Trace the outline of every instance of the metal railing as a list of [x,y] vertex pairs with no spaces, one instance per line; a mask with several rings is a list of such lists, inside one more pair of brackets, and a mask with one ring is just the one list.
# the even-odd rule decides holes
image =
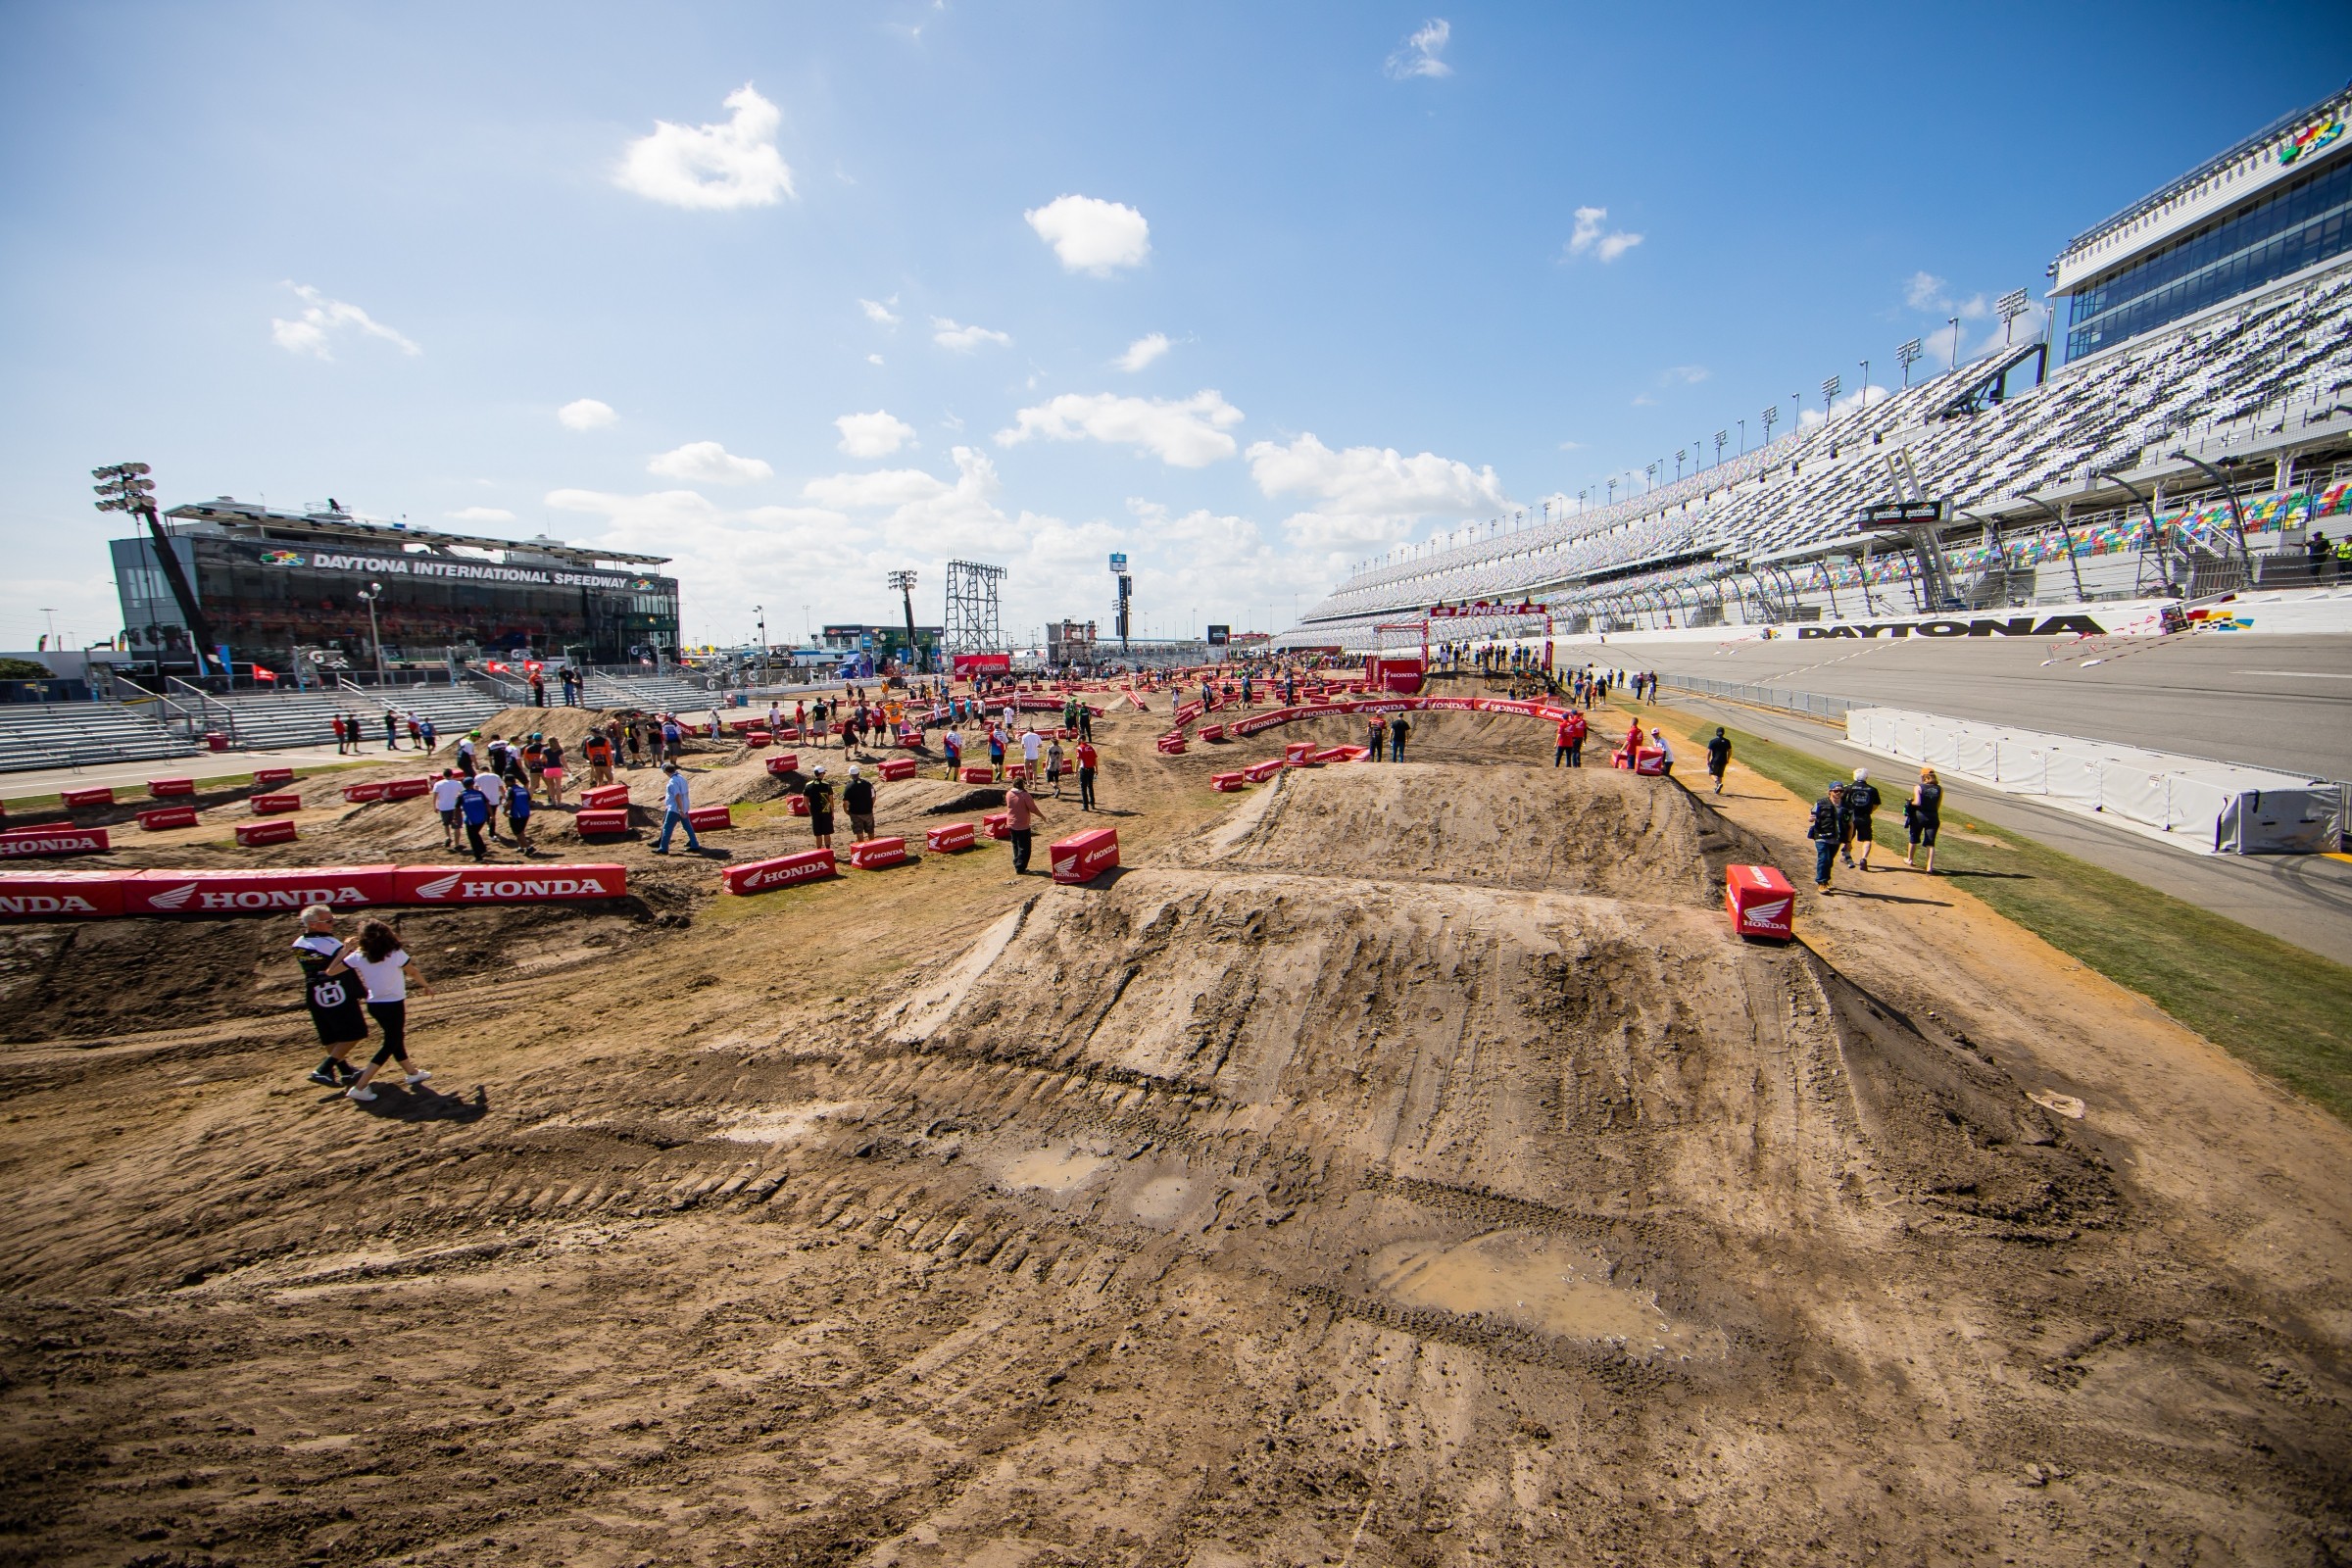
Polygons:
[[[176,692],[183,701],[172,703],[169,697],[160,699],[184,714],[183,703],[192,703],[205,727],[217,728],[234,744],[238,744],[238,733],[233,710],[204,689],[176,676],[169,676],[166,683],[166,692]],[[190,732],[190,739],[200,738],[193,727]]]
[[1852,700],[1797,690],[1663,673],[1658,676],[1659,686],[1822,718],[1842,719],[1856,704]]

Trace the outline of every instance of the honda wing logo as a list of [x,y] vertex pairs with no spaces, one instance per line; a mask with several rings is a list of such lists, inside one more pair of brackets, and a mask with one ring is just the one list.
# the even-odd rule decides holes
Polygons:
[[165,910],[177,910],[185,907],[196,893],[196,884],[190,883],[161,893],[149,896],[146,902],[150,907]]
[[464,872],[455,872],[445,877],[439,878],[419,884],[416,891],[418,898],[425,900],[440,900],[446,898],[462,879]]
[[1743,912],[1746,922],[1755,924],[1777,926],[1787,921],[1792,904],[1792,900],[1781,900],[1774,903],[1754,906]]

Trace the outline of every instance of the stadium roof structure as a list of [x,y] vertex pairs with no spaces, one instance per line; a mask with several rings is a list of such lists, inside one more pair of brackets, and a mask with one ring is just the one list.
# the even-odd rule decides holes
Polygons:
[[447,532],[400,523],[369,521],[341,511],[284,512],[223,496],[211,502],[185,504],[171,509],[162,514],[172,521],[212,525],[232,532],[250,531],[267,538],[324,539],[405,548],[416,544],[440,554],[462,549],[542,558],[589,567],[605,563],[634,565],[664,565],[671,558],[572,545],[553,539],[511,540]]

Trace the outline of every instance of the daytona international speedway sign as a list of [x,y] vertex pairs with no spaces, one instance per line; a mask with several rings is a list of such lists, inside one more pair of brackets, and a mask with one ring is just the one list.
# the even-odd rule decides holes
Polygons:
[[2037,617],[2030,614],[2004,617],[1952,618],[1942,617],[1798,626],[1796,635],[1801,639],[1842,638],[1971,637],[2042,637],[2068,634],[2102,635],[2107,629],[2089,615],[2077,613]]

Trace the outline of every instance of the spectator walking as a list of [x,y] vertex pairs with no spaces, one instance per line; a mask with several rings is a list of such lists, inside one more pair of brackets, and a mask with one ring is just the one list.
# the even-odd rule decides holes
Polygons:
[[311,1081],[328,1088],[340,1088],[359,1075],[347,1059],[353,1045],[366,1039],[368,1031],[360,985],[340,976],[329,976],[325,971],[341,956],[343,945],[336,935],[333,909],[323,903],[305,906],[299,918],[299,934],[292,946],[303,972],[306,1004],[326,1056],[309,1075]]
[[946,772],[949,780],[954,781],[959,774],[963,752],[963,741],[959,731],[951,728],[943,735],[942,746],[947,765]]
[[388,1060],[400,1062],[404,1084],[414,1087],[431,1078],[430,1071],[413,1064],[406,1049],[406,1000],[410,984],[429,996],[431,985],[413,963],[394,928],[382,920],[368,919],[362,922],[357,938],[345,945],[323,973],[329,977],[355,972],[366,986],[368,1009],[374,1019],[382,1041],[370,1062],[344,1093],[354,1101],[368,1102],[377,1098],[370,1084]]
[[519,853],[527,857],[533,853],[529,838],[529,825],[532,812],[532,797],[523,773],[518,769],[507,775],[505,784],[506,808],[510,831]]
[[1718,726],[1713,737],[1706,743],[1707,770],[1713,782],[1713,792],[1721,795],[1733,748],[1724,727]]
[[383,712],[383,722],[387,752],[399,750],[398,738],[399,728],[398,714],[388,706]]
[[1581,748],[1587,732],[1586,722],[1581,713],[1572,711],[1564,714],[1555,727],[1555,747],[1554,767],[1581,767]]
[[1032,849],[1034,823],[1044,816],[1035,799],[1021,782],[1016,781],[1006,792],[1005,799],[1009,842],[1011,847],[1014,875],[1019,876],[1027,873]]
[[803,792],[808,806],[811,830],[817,848],[827,850],[833,848],[835,788],[825,777],[826,769],[820,762],[814,769]]
[[1368,760],[1376,761],[1384,760],[1386,733],[1386,721],[1376,714],[1368,718]]
[[445,768],[432,787],[433,801],[443,828],[445,849],[455,850],[459,847],[460,802],[466,786],[454,768]]
[[591,728],[582,741],[582,755],[588,770],[589,787],[595,787],[610,783],[612,776],[612,741],[603,729]]
[[1924,871],[1933,875],[1936,845],[1939,826],[1940,805],[1943,793],[1936,771],[1933,767],[1923,767],[1905,811],[1908,846],[1905,865],[1912,866],[1914,854],[1924,845],[1927,854]]
[[700,853],[699,839],[691,821],[691,781],[682,772],[675,761],[664,761],[663,811],[661,833],[652,853],[666,856],[673,831],[680,826],[684,827],[690,852]]
[[1076,755],[1082,809],[1091,812],[1097,808],[1096,784],[1099,762],[1097,750],[1090,741],[1082,738],[1076,749]]
[[459,771],[462,776],[469,776],[476,771],[478,763],[478,744],[481,734],[477,731],[470,731],[458,742],[456,757]]
[[542,752],[541,774],[549,807],[561,806],[565,780],[565,754],[559,737],[550,736],[544,742]]
[[350,750],[350,737],[347,731],[344,715],[339,712],[332,716],[332,727],[337,746],[338,755],[348,755]]
[[1024,782],[1034,784],[1037,779],[1042,747],[1042,738],[1033,724],[1024,731],[1021,739]]
[[532,706],[543,709],[547,706],[545,689],[543,677],[538,673],[532,673],[529,679],[529,685],[532,696]]
[[992,720],[989,724],[987,733],[992,778],[1003,779],[1006,741],[1004,735]]
[[1055,800],[1061,799],[1061,780],[1064,767],[1064,755],[1060,741],[1057,737],[1049,743],[1046,760],[1047,779],[1052,786]]
[[418,718],[418,729],[423,749],[429,754],[437,750],[438,728],[428,715]]
[[1866,873],[1870,868],[1870,856],[1874,835],[1872,815],[1882,802],[1880,792],[1869,780],[1868,767],[1857,767],[1846,793],[1849,833],[1844,860],[1848,866],[1855,866],[1854,851],[1859,850],[1859,870]]
[[1836,857],[1849,830],[1844,804],[1845,789],[1842,781],[1833,781],[1826,795],[1815,805],[1807,836],[1814,842],[1816,850],[1815,887],[1825,893],[1830,890],[1832,870]]
[[1651,745],[1660,753],[1660,772],[1662,776],[1671,776],[1675,759],[1670,744],[1660,728],[1653,726],[1649,733]]
[[469,848],[477,863],[486,859],[487,851],[484,841],[484,830],[492,824],[492,791],[497,787],[491,775],[475,773],[466,777],[459,798],[459,809]]

